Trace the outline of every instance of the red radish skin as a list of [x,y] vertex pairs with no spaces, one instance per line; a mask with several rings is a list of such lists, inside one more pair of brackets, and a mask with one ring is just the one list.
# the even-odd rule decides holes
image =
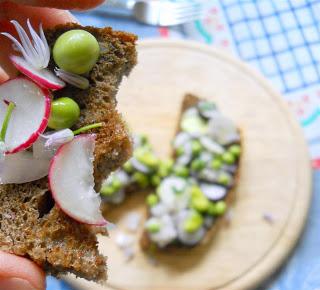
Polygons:
[[80,138],[89,138],[94,142],[96,138],[96,134],[83,134],[77,136],[69,143],[67,143],[61,146],[57,151],[54,157],[50,161],[48,178],[49,182],[49,188],[52,194],[53,199],[54,199],[57,206],[67,215],[73,219],[80,223],[82,223],[95,226],[106,226],[108,222],[104,219],[102,220],[98,220],[94,222],[89,222],[86,220],[81,219],[76,215],[61,206],[60,203],[59,198],[55,192],[54,189],[53,181],[51,177],[53,174],[54,169],[55,171],[55,164],[56,160],[60,154],[63,154],[63,152],[68,144],[77,140]]
[[33,70],[28,68],[26,63],[25,66],[22,65],[24,60],[20,57],[18,56],[12,55],[11,54],[10,59],[13,64],[19,71],[25,75],[30,78],[40,86],[46,89],[55,90],[59,90],[66,86],[64,82],[53,75],[58,81],[59,79],[59,83],[57,82],[51,81],[46,78],[43,76],[41,76],[41,71],[38,72],[38,75],[31,71]]
[[28,140],[19,146],[10,150],[5,152],[5,154],[13,154],[26,149],[28,148],[38,139],[39,135],[43,133],[47,127],[49,116],[50,118],[51,106],[51,101],[52,97],[50,93],[47,89],[39,87],[36,83],[31,80],[26,78],[27,77],[16,77],[16,78],[8,80],[2,84],[2,85],[18,79],[26,80],[33,83],[38,86],[39,90],[41,90],[45,98],[45,113],[43,117],[43,119],[37,131],[30,136]]

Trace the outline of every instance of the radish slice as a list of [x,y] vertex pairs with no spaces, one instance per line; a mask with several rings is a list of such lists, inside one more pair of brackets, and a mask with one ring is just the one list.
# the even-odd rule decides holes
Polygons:
[[162,180],[161,184],[158,188],[158,194],[162,203],[172,212],[181,210],[187,207],[191,196],[190,192],[187,188],[188,185],[186,180],[182,178],[174,176],[169,176]]
[[230,143],[237,142],[240,140],[240,136],[237,128],[233,122],[220,113],[216,112],[211,118],[209,122],[209,126],[208,133],[211,137],[221,145],[225,145]]
[[23,57],[12,55],[10,59],[16,68],[22,73],[30,78],[42,87],[53,90],[57,90],[61,89],[65,86],[65,82],[64,82],[59,78],[54,75],[50,70],[46,69],[39,69],[35,68],[24,59]]
[[49,172],[49,184],[54,199],[59,207],[69,216],[82,223],[100,226],[106,225],[106,221],[103,217],[100,210],[101,200],[100,195],[94,191],[94,185],[93,168],[95,135],[91,134],[84,134],[76,137],[72,141],[61,146],[51,161]]
[[176,216],[176,221],[177,225],[176,225],[178,237],[178,240],[183,244],[189,246],[193,246],[199,243],[204,237],[206,233],[206,231],[202,225],[198,230],[197,230],[193,233],[187,233],[184,229],[184,224],[187,219],[193,214],[193,210],[187,209],[180,211]]
[[14,154],[5,155],[3,159],[0,160],[0,184],[17,184],[29,182],[40,179],[46,176],[48,172],[50,161],[49,159],[34,159],[32,152],[27,151],[23,151],[18,153]]
[[43,89],[31,81],[24,77],[19,77],[3,83],[0,87],[0,124],[2,124],[7,110],[7,103],[12,102],[16,105],[11,116],[5,138],[6,154],[16,153],[29,147],[37,140],[39,136],[46,129],[51,107],[51,96],[48,90]]
[[209,199],[215,201],[223,199],[226,195],[227,194],[227,190],[225,187],[213,184],[203,183],[199,185],[201,186],[200,187],[205,196]]

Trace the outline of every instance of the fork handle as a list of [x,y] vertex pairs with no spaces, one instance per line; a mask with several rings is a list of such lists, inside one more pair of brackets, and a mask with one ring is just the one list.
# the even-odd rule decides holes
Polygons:
[[133,9],[135,4],[138,1],[136,0],[106,0],[104,4],[103,5],[99,7],[99,9],[104,11],[108,11],[109,8],[113,8],[125,10],[131,10]]

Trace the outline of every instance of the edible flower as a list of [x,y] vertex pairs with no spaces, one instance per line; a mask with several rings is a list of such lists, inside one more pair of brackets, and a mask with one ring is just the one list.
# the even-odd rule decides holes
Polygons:
[[42,24],[39,25],[39,36],[36,32],[31,25],[29,18],[27,21],[27,25],[29,29],[30,34],[32,38],[32,42],[29,38],[27,34],[20,24],[17,21],[13,20],[11,22],[15,27],[20,39],[21,43],[14,37],[10,34],[5,32],[1,33],[3,35],[7,37],[12,40],[14,44],[17,51],[21,52],[25,60],[32,66],[37,69],[43,69],[47,67],[49,63],[50,59],[50,49],[47,40],[46,40],[42,26]]
[[80,75],[65,71],[65,70],[57,68],[54,69],[56,75],[67,83],[70,84],[75,87],[82,89],[86,89],[89,87],[89,83],[88,79]]

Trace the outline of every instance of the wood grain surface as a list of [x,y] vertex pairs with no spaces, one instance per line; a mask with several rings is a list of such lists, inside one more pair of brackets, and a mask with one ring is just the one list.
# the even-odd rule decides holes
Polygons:
[[[146,255],[139,250],[137,235],[136,256],[130,262],[126,262],[123,253],[119,251],[114,241],[117,234],[117,230],[111,231],[111,238],[100,238],[101,251],[108,256],[109,279],[107,285],[103,286],[70,277],[66,279],[81,289],[101,290],[106,289],[137,290],[200,290],[218,289],[229,290],[252,289],[272,274],[284,261],[293,249],[303,230],[311,198],[311,172],[307,150],[301,130],[282,99],[259,74],[244,64],[217,50],[197,43],[181,41],[150,40],[139,43],[139,63],[129,78],[122,83],[118,97],[120,109],[133,131],[148,134],[158,154],[163,157],[171,153],[170,141],[173,137],[183,95],[188,92],[216,101],[221,110],[230,117],[242,128],[244,139],[244,149],[241,167],[241,177],[232,210],[232,222],[225,222],[211,243],[189,250],[180,250],[174,253],[165,253],[157,255],[157,266]],[[119,231],[123,227],[125,216],[134,209],[145,213],[143,193],[129,198],[128,202],[117,210],[110,212],[110,219],[117,222]],[[272,224],[262,219],[265,214],[271,215],[274,220]]]

